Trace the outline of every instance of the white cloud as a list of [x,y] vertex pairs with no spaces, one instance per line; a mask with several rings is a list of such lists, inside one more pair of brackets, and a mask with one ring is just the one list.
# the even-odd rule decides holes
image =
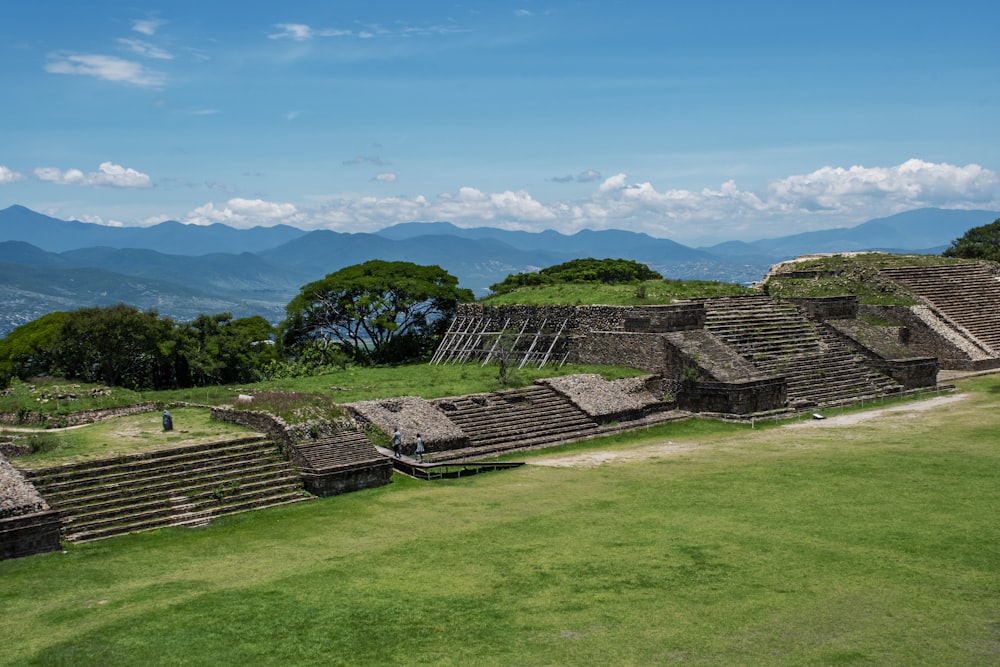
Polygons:
[[108,162],[102,162],[96,172],[85,173],[78,169],[61,170],[57,168],[45,167],[36,168],[32,171],[36,179],[61,185],[75,185],[95,187],[133,188],[152,188],[152,182],[149,176],[134,169],[124,167]]
[[397,180],[397,174],[390,172],[385,172],[377,174],[373,179],[380,182],[392,183]]
[[144,87],[160,87],[166,82],[165,74],[145,68],[142,64],[112,56],[93,54],[72,54],[70,55],[55,55],[45,67],[46,72],[57,74],[69,74],[93,76],[108,81],[121,82]]
[[154,35],[157,31],[165,22],[161,20],[155,20],[152,19],[148,20],[134,20],[132,26],[133,31],[149,36]]
[[218,222],[241,227],[285,223],[308,229],[332,229],[349,232],[374,231],[399,222],[423,220],[448,220],[460,226],[488,226],[534,231],[551,228],[568,234],[584,229],[626,229],[697,245],[733,239],[752,240],[859,223],[876,217],[927,206],[1000,210],[1000,175],[975,164],[960,166],[911,160],[892,167],[824,167],[808,174],[794,175],[773,181],[761,191],[742,190],[734,180],[699,189],[662,188],[648,182],[631,182],[623,172],[604,179],[586,198],[572,201],[541,201],[525,190],[489,192],[468,186],[432,197],[420,195],[410,197],[342,196],[325,199],[322,205],[305,208],[259,200],[230,199],[221,209],[210,202],[190,213],[185,221],[203,224]]
[[421,36],[436,36],[467,32],[467,29],[448,24],[410,25],[396,23],[390,28],[377,24],[366,25],[356,30],[333,28],[315,28],[307,24],[299,23],[279,23],[273,25],[278,30],[267,37],[274,40],[285,39],[302,42],[318,38],[354,37],[358,39],[367,40],[379,37],[398,37],[405,38]]
[[0,185],[11,183],[24,179],[24,175],[5,166],[0,165]]
[[939,206],[960,199],[968,203],[978,202],[986,204],[996,199],[999,181],[997,173],[975,164],[959,167],[944,163],[931,163],[916,159],[911,159],[897,166],[868,168],[861,166],[846,168],[824,167],[809,174],[793,176],[769,183],[768,197],[777,203],[805,210],[847,211],[877,204],[899,207]]
[[297,209],[293,204],[269,202],[259,199],[250,200],[239,198],[231,198],[221,210],[210,202],[194,210],[182,219],[183,223],[202,225],[220,223],[239,228],[247,228],[257,226],[272,226],[278,224],[296,224],[301,222],[297,213]]
[[268,35],[269,39],[291,39],[294,41],[305,41],[312,38],[313,34],[311,27],[305,24],[291,23],[281,23],[274,26],[279,29],[279,32]]
[[140,56],[153,59],[169,60],[173,59],[172,54],[150,43],[141,40],[125,38],[120,38],[119,43],[125,46],[134,53]]

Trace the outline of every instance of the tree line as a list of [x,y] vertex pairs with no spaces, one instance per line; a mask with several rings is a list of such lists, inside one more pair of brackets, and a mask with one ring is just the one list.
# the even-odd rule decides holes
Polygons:
[[276,327],[260,316],[234,319],[230,313],[203,315],[184,323],[123,304],[107,307],[89,307],[67,312],[53,312],[14,329],[0,341],[0,381],[5,386],[13,379],[49,375],[139,390],[178,388],[259,381],[276,377],[316,374],[326,368],[354,363],[367,364],[401,363],[428,356],[449,324],[459,303],[474,300],[471,291],[457,287],[458,280],[439,267],[375,260],[344,268],[303,287],[286,308],[286,318]]

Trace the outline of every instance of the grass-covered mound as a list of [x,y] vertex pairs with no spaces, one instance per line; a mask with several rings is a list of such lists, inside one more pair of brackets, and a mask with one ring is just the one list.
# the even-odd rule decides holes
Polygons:
[[869,253],[851,253],[805,257],[775,265],[763,282],[764,289],[771,296],[781,298],[800,298],[855,295],[861,304],[896,305],[912,305],[919,302],[909,289],[881,275],[878,270],[885,268],[916,267],[969,263],[970,260],[952,259],[934,255],[906,255],[873,252]]
[[20,468],[40,468],[89,460],[113,458],[129,454],[144,453],[186,445],[216,442],[245,436],[251,433],[249,429],[233,424],[212,420],[209,408],[172,408],[173,430],[163,431],[160,411],[153,411],[119,417],[72,428],[51,430],[20,431],[7,435],[28,446],[29,453],[9,457]]
[[1000,500],[1000,414],[994,409],[1000,376],[961,382],[968,397],[931,410],[907,409],[857,423],[809,422],[817,426],[766,428],[693,421],[615,439],[574,445],[559,464],[552,450],[526,455],[529,465],[514,470],[433,483],[399,479],[386,487],[226,518],[205,529],[168,529],[73,546],[66,551],[0,563],[0,665],[331,665],[440,664],[444,665],[661,664],[709,665],[898,664],[992,665],[1000,654],[996,625],[1000,586]]
[[732,296],[747,294],[759,294],[760,292],[737,284],[713,281],[685,280],[646,280],[630,283],[607,284],[596,282],[572,282],[524,286],[499,294],[490,295],[482,299],[481,304],[493,306],[511,304],[542,305],[552,304],[561,305],[649,305],[668,304],[681,299]]

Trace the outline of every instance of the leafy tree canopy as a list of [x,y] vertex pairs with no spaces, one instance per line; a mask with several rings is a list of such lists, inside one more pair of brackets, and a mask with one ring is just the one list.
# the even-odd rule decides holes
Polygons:
[[953,241],[950,247],[944,251],[943,255],[947,257],[988,260],[1000,262],[1000,218],[991,223],[969,229],[963,236]]
[[647,280],[660,280],[663,276],[643,264],[632,260],[618,259],[602,259],[587,258],[574,260],[543,269],[536,273],[522,273],[510,275],[501,282],[490,286],[491,291],[497,294],[503,294],[525,286],[565,283],[596,282],[607,284],[629,283]]
[[431,349],[434,335],[453,316],[458,303],[474,300],[472,291],[457,287],[458,280],[436,265],[424,266],[408,262],[371,261],[343,268],[303,287],[286,308],[287,317],[281,327],[281,340],[287,351],[314,349],[317,341],[326,349],[343,351],[359,361],[370,363],[393,363],[419,357]]
[[63,322],[53,349],[54,369],[58,374],[88,382],[102,383],[134,389],[141,389],[162,386],[165,376],[169,375],[168,351],[161,345],[172,338],[173,320],[159,318],[155,311],[143,312],[123,303],[110,307],[96,307],[84,308],[68,313]]
[[14,377],[22,379],[37,375],[57,375],[73,379],[135,389],[159,389],[255,380],[275,360],[274,328],[260,316],[232,320],[231,314],[201,315],[190,322],[179,324],[168,318],[161,318],[155,311],[143,312],[124,304],[108,307],[88,307],[69,312],[53,312],[19,327],[0,340],[0,381],[5,386]]
[[67,316],[66,312],[53,312],[17,327],[0,340],[0,381],[4,386],[14,377],[24,378],[50,373],[53,365],[53,349],[58,339],[62,325]]

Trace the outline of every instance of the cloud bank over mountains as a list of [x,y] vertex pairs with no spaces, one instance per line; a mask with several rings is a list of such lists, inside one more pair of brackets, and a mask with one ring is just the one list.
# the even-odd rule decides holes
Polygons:
[[[272,201],[262,198],[232,197],[225,201],[211,201],[175,216],[183,223],[202,225],[221,223],[238,228],[284,224],[310,230],[321,229],[355,232],[373,232],[396,223],[412,221],[449,221],[459,226],[493,226],[510,230],[540,231],[547,228],[570,234],[583,229],[625,229],[683,241],[697,241],[720,237],[746,240],[853,224],[868,219],[923,207],[970,209],[1000,209],[1000,174],[972,163],[962,166],[912,159],[892,167],[828,167],[771,181],[761,191],[744,190],[734,180],[699,190],[675,189],[646,182],[632,182],[624,172],[603,178],[587,196],[574,200],[541,201],[526,190],[488,192],[469,186],[431,196],[318,195],[313,202]],[[28,178],[55,185],[106,188],[146,189],[155,187],[154,178],[137,170],[105,161],[94,171],[40,167],[25,175],[0,165],[0,185]],[[171,218],[167,214],[149,223]]]

